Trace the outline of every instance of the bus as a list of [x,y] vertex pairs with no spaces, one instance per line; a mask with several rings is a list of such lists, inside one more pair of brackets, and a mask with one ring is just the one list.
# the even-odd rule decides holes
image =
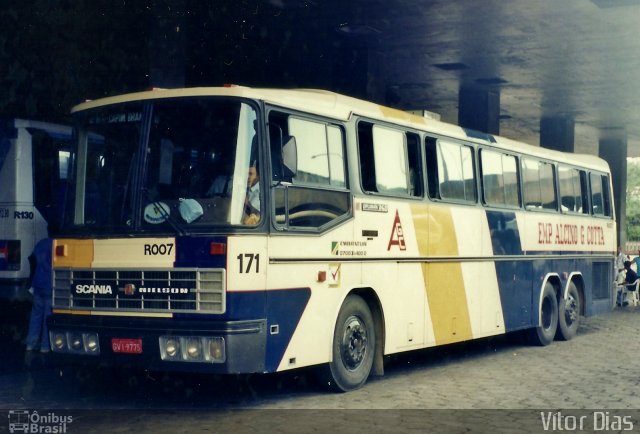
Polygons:
[[561,153],[470,130],[327,91],[226,87],[153,90],[85,102],[72,109],[76,141],[70,156],[70,181],[60,235],[53,243],[53,314],[48,318],[53,356],[68,360],[134,366],[152,370],[216,373],[271,373],[311,366],[330,390],[347,391],[361,387],[370,375],[383,375],[386,355],[521,331],[541,346],[575,337],[580,318],[611,310],[616,228],[608,163],[594,156]]
[[61,204],[65,189],[70,147],[72,140],[72,128],[68,126],[23,119],[0,119],[0,192],[0,298],[7,300],[20,300],[28,297],[26,284],[30,273],[29,257],[36,243],[49,235],[48,229],[54,229],[58,226],[62,210]]

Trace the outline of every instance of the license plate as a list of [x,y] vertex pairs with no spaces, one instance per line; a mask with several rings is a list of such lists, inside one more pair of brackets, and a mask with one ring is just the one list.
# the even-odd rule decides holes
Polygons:
[[112,338],[111,342],[112,348],[113,353],[142,354],[142,339],[128,339]]

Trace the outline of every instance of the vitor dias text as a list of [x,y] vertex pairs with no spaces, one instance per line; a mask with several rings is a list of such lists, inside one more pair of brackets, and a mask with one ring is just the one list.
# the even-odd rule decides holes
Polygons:
[[617,432],[624,431],[633,431],[634,425],[631,416],[614,415],[607,411],[596,411],[589,415],[566,415],[559,412],[540,412],[543,430],[546,431],[586,431],[590,432],[595,431],[613,431]]

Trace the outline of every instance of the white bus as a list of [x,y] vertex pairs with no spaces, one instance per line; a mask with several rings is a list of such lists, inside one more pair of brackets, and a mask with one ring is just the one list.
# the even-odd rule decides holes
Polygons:
[[561,153],[470,130],[326,91],[259,89],[232,87],[148,91],[83,103],[72,110],[78,140],[71,154],[70,187],[60,237],[54,240],[54,309],[49,321],[52,351],[64,358],[134,364],[149,369],[232,373],[275,372],[317,365],[323,383],[344,392],[362,386],[370,374],[383,374],[385,355],[524,330],[537,345],[573,338],[581,317],[610,310],[616,232],[608,164],[597,157]]
[[0,298],[10,299],[23,298],[26,294],[25,284],[29,278],[30,268],[28,258],[34,246],[39,240],[48,236],[48,224],[53,228],[59,224],[62,210],[61,204],[66,182],[69,149],[72,139],[71,127],[49,123],[19,119],[0,120]]

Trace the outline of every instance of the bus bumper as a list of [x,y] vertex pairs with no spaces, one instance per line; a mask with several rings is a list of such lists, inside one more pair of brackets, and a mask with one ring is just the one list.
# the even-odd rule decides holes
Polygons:
[[[60,362],[118,366],[127,366],[158,371],[200,372],[218,374],[265,373],[266,334],[266,320],[260,319],[239,321],[168,319],[149,318],[142,320],[137,316],[134,321],[126,317],[100,317],[77,315],[54,314],[47,319],[51,338],[52,355]],[[206,352],[207,342],[216,342],[216,357],[191,357],[187,347],[187,342],[202,342],[199,351]],[[168,357],[166,347],[168,340],[181,343],[174,356]],[[221,342],[223,358],[219,358]]]

